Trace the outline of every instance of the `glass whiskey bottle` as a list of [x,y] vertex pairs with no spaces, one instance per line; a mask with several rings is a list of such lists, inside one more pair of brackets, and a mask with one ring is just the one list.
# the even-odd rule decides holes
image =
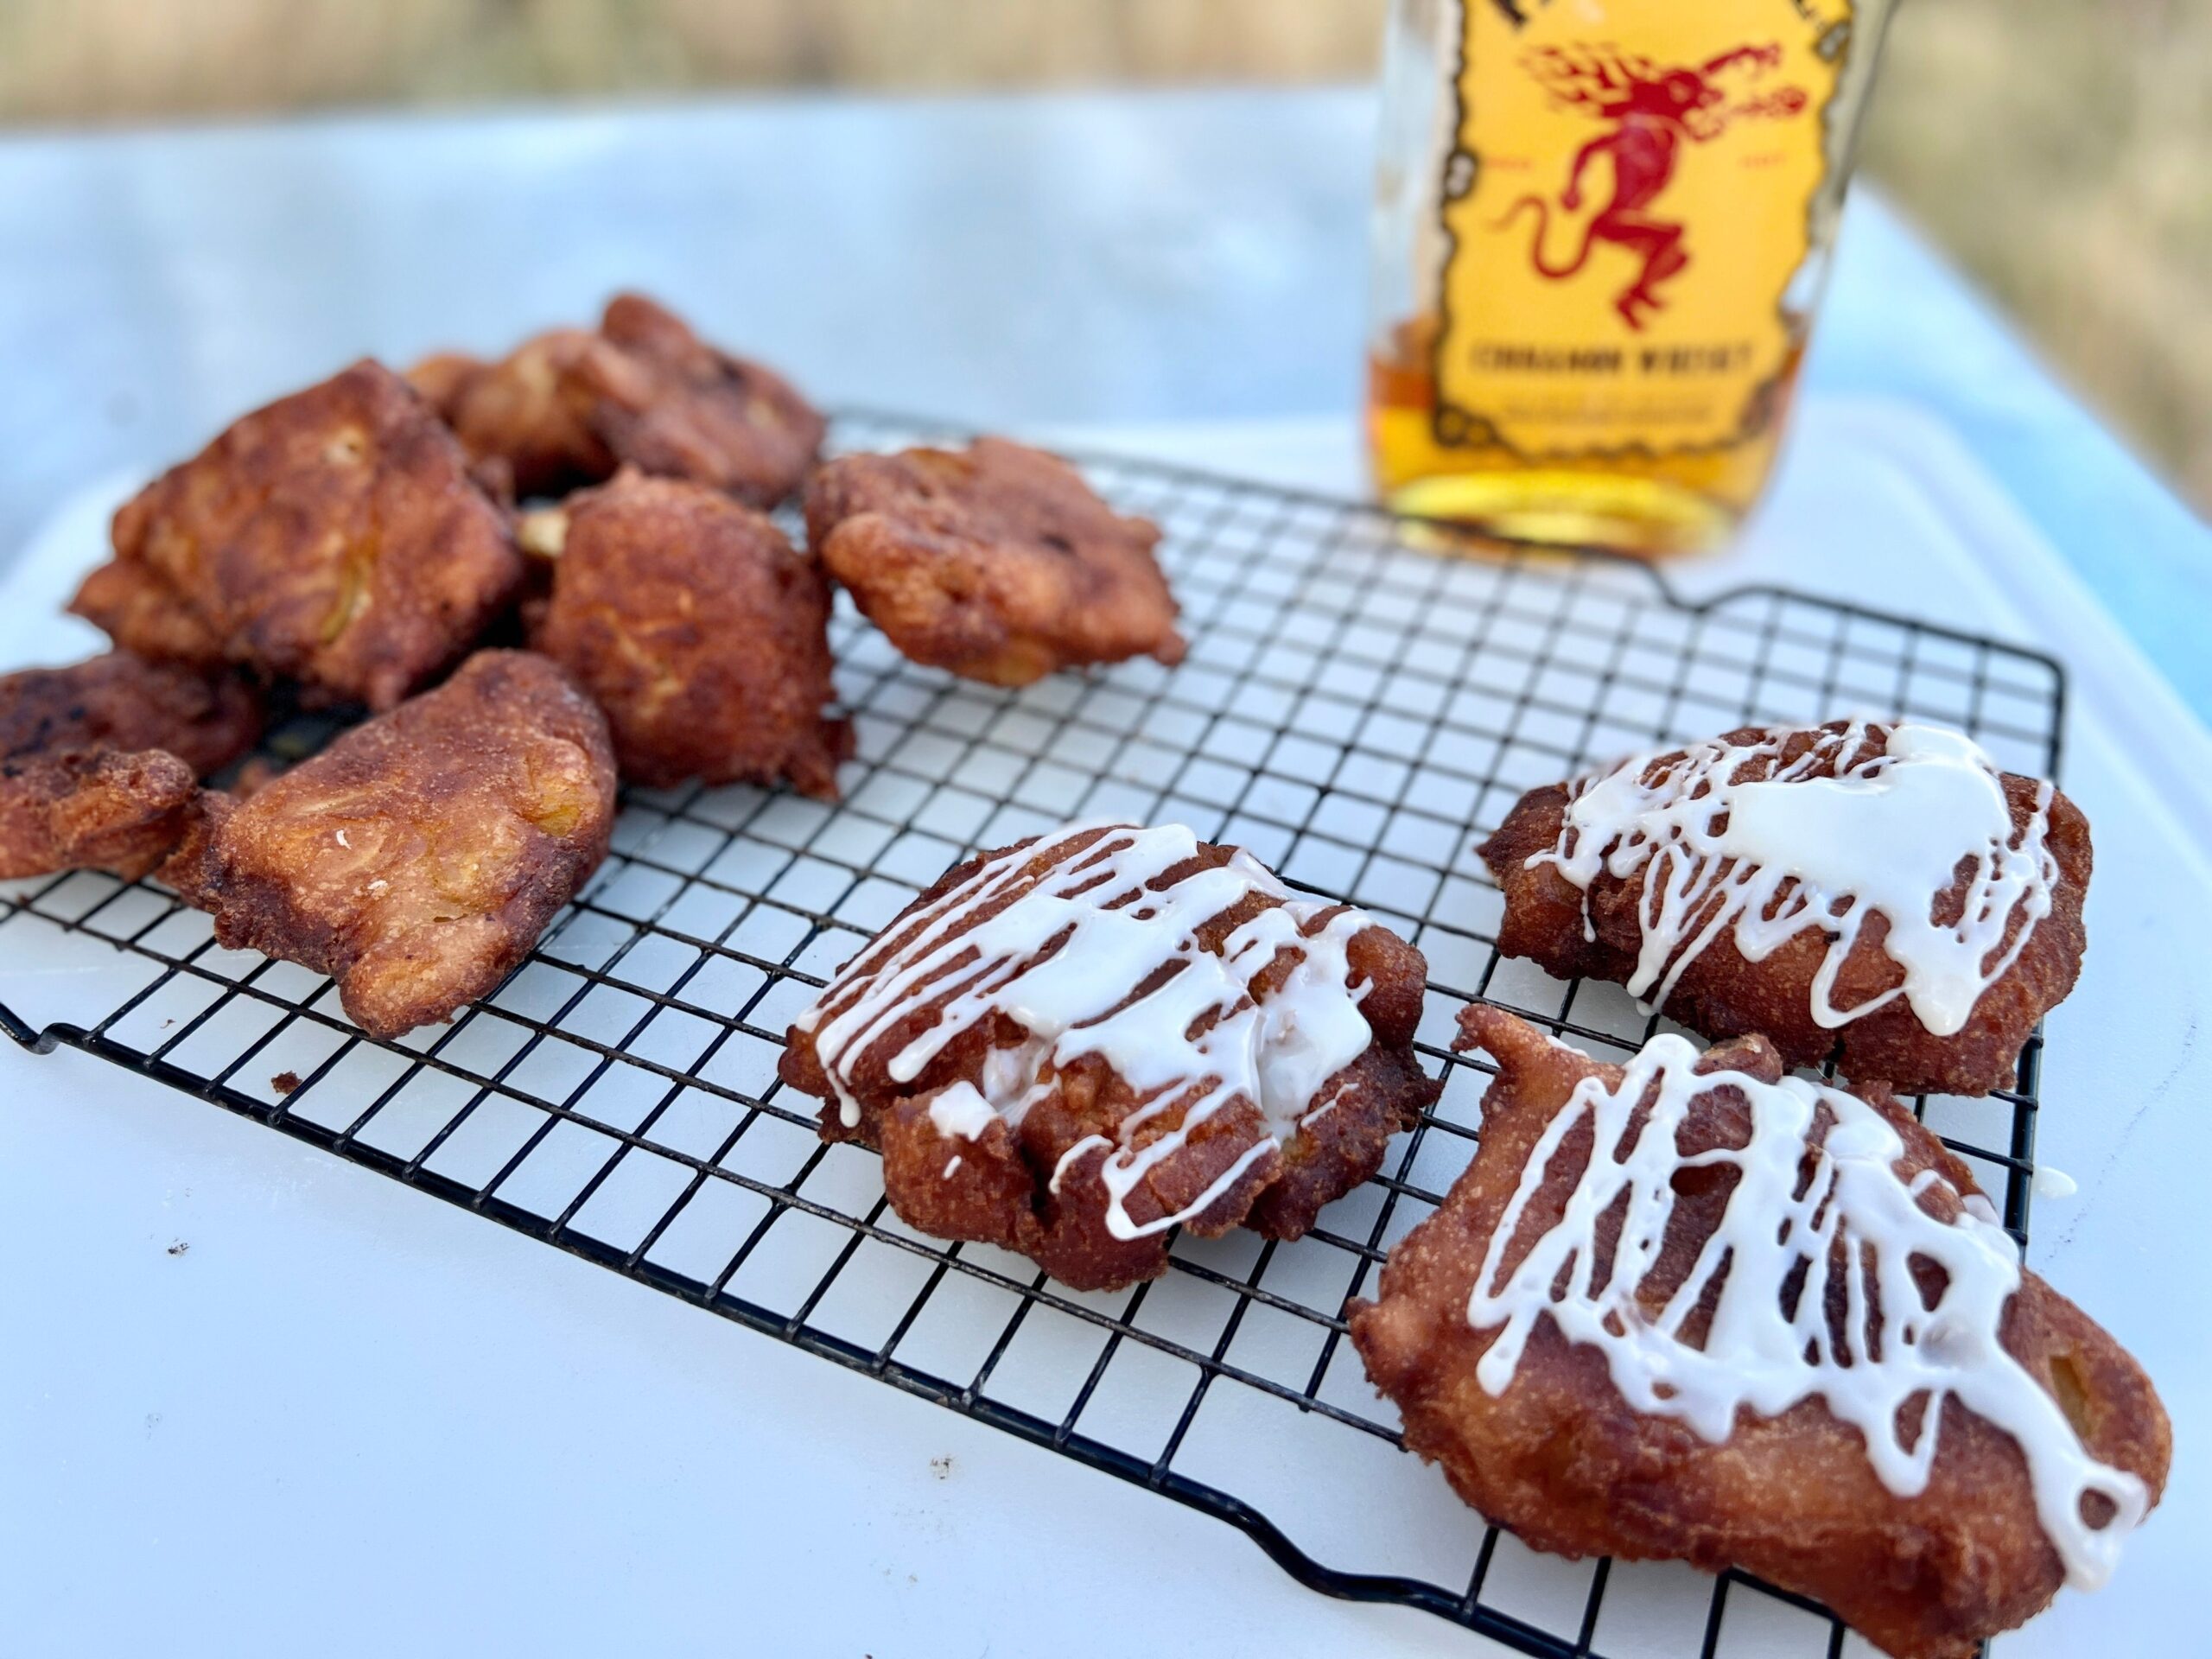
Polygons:
[[1393,0],[1385,41],[1381,143],[1373,228],[1367,412],[1372,474],[1391,506],[1510,539],[1604,547],[1650,557],[1704,546],[1726,535],[1757,499],[1777,457],[1821,288],[1890,0]]

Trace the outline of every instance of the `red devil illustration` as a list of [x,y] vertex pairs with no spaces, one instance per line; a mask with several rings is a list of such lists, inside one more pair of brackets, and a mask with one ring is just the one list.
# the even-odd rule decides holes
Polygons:
[[1599,242],[1615,245],[1641,257],[1639,274],[1615,298],[1614,306],[1632,329],[1642,331],[1648,314],[1665,307],[1656,286],[1679,275],[1691,262],[1684,225],[1647,211],[1673,178],[1681,140],[1706,143],[1738,118],[1795,117],[1806,107],[1806,93],[1790,86],[1733,102],[1716,78],[1733,70],[1755,81],[1780,65],[1779,45],[1741,46],[1695,67],[1661,67],[1644,56],[1622,54],[1616,47],[1578,45],[1569,48],[1545,46],[1522,60],[1557,106],[1579,109],[1606,123],[1608,129],[1580,146],[1556,205],[1568,213],[1581,207],[1583,173],[1599,153],[1611,156],[1613,175],[1612,198],[1586,222],[1580,247],[1567,263],[1554,265],[1544,257],[1550,206],[1537,194],[1525,194],[1491,226],[1501,230],[1529,207],[1536,211],[1536,227],[1530,251],[1531,264],[1547,278],[1563,281],[1581,270]]

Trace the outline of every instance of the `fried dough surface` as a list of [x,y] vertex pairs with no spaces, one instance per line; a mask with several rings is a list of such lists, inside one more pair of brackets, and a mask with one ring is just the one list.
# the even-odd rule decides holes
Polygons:
[[567,667],[607,713],[622,776],[651,787],[669,787],[695,778],[713,785],[788,779],[810,796],[836,798],[836,764],[851,753],[849,723],[824,717],[833,666],[826,633],[831,601],[827,581],[767,518],[704,486],[628,472],[548,512],[562,518],[550,599],[532,626],[532,645]]
[[168,753],[96,749],[44,754],[0,763],[0,879],[35,876],[70,869],[102,869],[134,880],[158,866],[185,834],[199,790],[191,767]]
[[198,778],[222,768],[251,747],[262,726],[259,700],[236,673],[151,663],[117,651],[60,669],[30,669],[0,677],[0,879],[29,876],[80,868],[103,868],[132,880],[149,871],[182,834]]
[[1178,609],[1154,553],[1160,534],[1150,521],[1116,514],[1064,461],[1007,440],[984,437],[963,452],[917,448],[894,454],[851,454],[825,463],[809,482],[805,500],[810,545],[832,576],[851,590],[859,607],[909,658],[990,683],[1019,687],[1060,667],[1109,663],[1147,654],[1168,665],[1181,661],[1186,645],[1173,626]]
[[514,597],[523,570],[503,513],[468,475],[465,455],[435,414],[397,375],[365,359],[326,381],[241,417],[197,456],[169,470],[119,509],[111,525],[115,558],[87,576],[69,608],[102,627],[121,645],[150,658],[204,666],[233,663],[302,684],[323,700],[388,709],[459,658]]
[[821,416],[788,382],[766,365],[728,354],[700,340],[683,320],[642,295],[623,294],[609,302],[597,330],[558,329],[534,337],[497,364],[476,364],[451,353],[428,359],[410,373],[431,391],[472,456],[505,461],[519,496],[545,496],[603,481],[625,464],[654,475],[689,479],[758,507],[771,507],[794,492],[815,459],[826,429]]
[[[1376,1301],[1353,1305],[1351,1335],[1376,1387],[1401,1408],[1408,1446],[1440,1467],[1465,1501],[1536,1548],[1567,1555],[1683,1559],[1709,1572],[1736,1567],[1820,1600],[1898,1659],[1967,1659],[1984,1636],[2018,1625],[2048,1603],[2064,1577],[2061,1559],[2040,1525],[2025,1459],[2012,1436],[1947,1397],[1929,1481],[1917,1497],[1897,1497],[1878,1477],[1861,1435],[1815,1394],[1771,1418],[1742,1408],[1727,1439],[1714,1444],[1675,1418],[1635,1411],[1622,1396],[1598,1347],[1568,1341],[1548,1313],[1540,1315],[1510,1381],[1493,1395],[1476,1369],[1504,1327],[1473,1328],[1469,1310],[1488,1247],[1545,1132],[1586,1077],[1619,1088],[1623,1068],[1602,1065],[1502,1011],[1477,1004],[1465,1012],[1458,1048],[1487,1050],[1500,1067],[1484,1104],[1479,1150],[1440,1208],[1392,1251]],[[2171,1457],[2171,1427],[2147,1378],[2113,1338],[2033,1274],[2025,1271],[2003,1315],[2000,1342],[2057,1402],[2092,1457],[2141,1478],[2155,1502]],[[1651,1318],[1718,1226],[1734,1185],[1720,1171],[1686,1168],[1674,1177],[1675,1208],[1638,1300]],[[1904,1142],[1901,1179],[1932,1171],[1920,1205],[1940,1220],[1954,1221],[1976,1188],[1967,1166],[1878,1086],[1861,1092]],[[1503,1281],[1563,1211],[1592,1152],[1586,1119],[1558,1143],[1499,1266]],[[1744,1144],[1751,1119],[1743,1092],[1731,1084],[1696,1096],[1677,1141],[1681,1149]],[[1699,1067],[1779,1080],[1783,1066],[1772,1047],[1754,1036],[1709,1052]],[[1597,1223],[1601,1259],[1621,1249],[1618,1208]],[[1827,1308],[1832,1331],[1848,1317],[1833,1281]]]
[[[1141,1091],[1098,1052],[1054,1060],[1052,1044],[1002,1008],[951,1038],[912,1076],[900,1076],[899,1053],[944,1021],[949,1001],[976,968],[971,922],[960,923],[946,943],[968,965],[918,987],[857,1051],[823,1052],[822,1024],[810,1017],[792,1025],[779,1072],[788,1085],[823,1098],[822,1134],[830,1141],[856,1139],[881,1150],[887,1195],[906,1222],[936,1236],[992,1243],[1028,1255],[1055,1277],[1078,1288],[1109,1288],[1156,1276],[1167,1266],[1169,1217],[1205,1236],[1242,1224],[1272,1238],[1297,1238],[1311,1228],[1320,1208],[1376,1173],[1392,1135],[1410,1126],[1437,1093],[1411,1050],[1426,972],[1421,953],[1378,925],[1360,925],[1344,949],[1348,976],[1332,993],[1357,1002],[1367,1046],[1316,1089],[1319,1107],[1281,1129],[1250,1095],[1239,1092],[1207,1114],[1198,1109],[1208,1079],[1186,1068]],[[948,872],[841,971],[820,1006],[831,1017],[880,988],[891,955],[921,936],[936,912],[995,867],[1009,881],[976,917],[1001,916],[1019,894],[1083,871],[1128,830],[1116,826],[1080,829],[982,855]],[[1314,906],[1296,925],[1300,943],[1261,957],[1246,1000],[1198,1016],[1198,1028],[1290,995],[1287,982],[1345,908]],[[1287,900],[1270,879],[1196,925],[1195,948],[1218,959],[1236,930]],[[1163,965],[1132,984],[1102,987],[1117,1017],[1141,1018],[1147,997],[1173,999],[1165,961],[1180,925],[1161,922]],[[1233,851],[1192,839],[1190,853],[1145,886],[1161,895],[1192,876],[1229,871]],[[1025,957],[1033,964],[1083,947],[1065,933]],[[1117,1197],[1116,1161],[1130,1165],[1131,1186]],[[1110,953],[1097,966],[1109,980],[1119,971]],[[1114,1226],[1117,1205],[1135,1227]]]
[[369,1034],[388,1038],[442,1019],[499,985],[606,855],[615,808],[615,770],[605,720],[593,702],[550,659],[527,652],[484,651],[472,657],[447,683],[346,732],[241,802],[213,796],[202,825],[159,874],[187,899],[213,913],[217,939],[228,949],[255,949],[334,976],[346,1011]]
[[[1815,1020],[1813,994],[1832,936],[1817,925],[1796,932],[1758,961],[1749,960],[1726,928],[1687,965],[1662,1011],[1710,1039],[1758,1033],[1770,1039],[1791,1067],[1814,1067],[1831,1059],[1853,1080],[1882,1080],[1903,1093],[1945,1092],[1973,1096],[2014,1085],[2019,1053],[2037,1020],[2072,990],[2086,945],[2082,908],[2093,868],[2088,824],[2078,808],[2055,790],[2050,801],[2046,842],[2057,865],[2049,913],[2037,921],[2017,959],[1980,995],[1964,1028],[1950,1037],[1931,1033],[1903,997],[1832,1028]],[[1600,869],[1585,894],[1552,863],[1528,861],[1558,845],[1575,785],[1561,782],[1528,791],[1478,851],[1505,895],[1499,952],[1533,960],[1552,976],[1626,982],[1636,970],[1643,936],[1643,908],[1654,861],[1624,878]],[[1900,986],[1905,972],[1883,949],[1889,925],[1878,913],[1867,919],[1827,995],[1837,1007],[1853,1008]],[[2001,782],[2017,834],[2037,810],[2037,781],[2005,773]],[[1963,876],[1936,900],[1937,920],[1956,918],[1967,892]],[[1846,721],[1794,733],[1783,756],[1801,756],[1821,734],[1843,731]],[[1748,728],[1726,734],[1721,741],[1749,741],[1764,728]],[[1833,776],[1834,766],[1816,763],[1807,776]],[[2015,940],[2023,918],[2016,913],[2005,943]],[[1656,762],[1648,777],[1679,758],[1679,753]]]
[[216,772],[244,755],[258,738],[264,721],[259,699],[242,677],[230,670],[201,671],[185,665],[152,662],[125,651],[113,651],[60,669],[33,668],[0,676],[0,767],[38,756],[105,750],[164,750],[186,764],[200,778]]
[[404,371],[403,378],[449,425],[461,394],[488,366],[482,359],[461,352],[441,352],[417,361]]

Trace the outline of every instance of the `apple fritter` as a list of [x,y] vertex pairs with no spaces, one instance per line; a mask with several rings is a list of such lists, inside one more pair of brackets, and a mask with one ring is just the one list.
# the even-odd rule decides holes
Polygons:
[[609,302],[596,331],[565,327],[536,336],[497,363],[477,365],[450,353],[427,359],[410,372],[435,399],[473,456],[506,462],[518,495],[541,498],[602,481],[625,464],[651,474],[690,479],[765,509],[796,491],[815,458],[825,430],[822,417],[789,383],[763,365],[729,355],[700,340],[679,317],[644,296],[625,293]]
[[1181,661],[1186,645],[1173,626],[1178,609],[1154,553],[1160,533],[1148,520],[1116,514],[1064,461],[1024,445],[987,436],[961,452],[916,448],[894,454],[851,454],[825,463],[808,483],[805,505],[810,548],[831,576],[851,590],[858,607],[911,659],[994,684],[1023,686],[1060,667],[1116,662],[1143,654],[1171,665]]
[[1853,1081],[1883,1080],[1901,1091],[1980,1095],[2013,1084],[2019,1053],[2038,1020],[2071,991],[2085,950],[2082,906],[2093,865],[2088,826],[2079,809],[2047,783],[1998,771],[1964,735],[1938,727],[1840,721],[1814,728],[1751,728],[1527,793],[1478,850],[1505,895],[1499,951],[1532,959],[1554,976],[1614,979],[1708,1039],[1760,1033],[1795,1066],[1834,1061]]
[[444,420],[450,423],[461,394],[487,366],[482,359],[461,352],[443,352],[419,360],[404,371],[403,378]]
[[357,727],[238,802],[216,795],[201,828],[160,873],[161,879],[214,917],[216,938],[227,948],[257,950],[334,976],[346,1011],[366,1033],[385,1039],[448,1017],[462,1004],[487,994],[521,962],[556,912],[575,894],[607,853],[615,808],[615,768],[601,712],[554,662],[531,652],[485,650],[473,656],[447,683]]
[[513,600],[523,570],[503,513],[468,475],[465,455],[431,409],[394,373],[366,359],[327,380],[240,418],[200,454],[164,474],[118,511],[111,531],[115,557],[86,577],[70,608],[105,629],[119,645],[150,658],[204,666],[238,663],[274,677],[296,680],[315,699],[387,709],[455,661]]
[[556,495],[608,478],[619,463],[588,422],[594,404],[583,365],[602,342],[590,329],[560,328],[531,337],[503,359],[486,362],[454,353],[438,353],[408,370],[408,378],[429,397],[459,437],[474,464],[503,466],[517,496],[527,499]]
[[134,880],[155,868],[184,837],[199,791],[192,767],[167,752],[80,749],[0,762],[0,878],[29,877],[69,869],[100,869]]
[[27,669],[0,677],[0,763],[18,762],[36,756],[103,750],[166,750],[204,779],[245,754],[259,736],[264,719],[259,699],[242,675],[227,669],[203,671],[181,664],[151,662],[127,651],[113,651],[66,667]]
[[836,765],[851,752],[850,724],[825,717],[833,667],[826,633],[831,598],[827,581],[767,518],[704,486],[624,471],[613,481],[532,517],[532,536],[558,539],[550,598],[532,626],[532,645],[566,666],[607,712],[622,776],[646,786],[669,787],[695,778],[709,783],[790,781],[811,796],[836,798]]
[[892,1207],[911,1225],[937,1236],[987,1242],[1027,1254],[1060,1281],[1085,1290],[1121,1287],[1164,1272],[1173,1227],[1210,1236],[1239,1225],[1287,1240],[1309,1231],[1322,1207],[1374,1174],[1394,1134],[1410,1126],[1437,1091],[1411,1050],[1426,972],[1421,953],[1357,911],[1297,897],[1246,854],[1199,842],[1187,828],[1074,825],[969,861],[947,873],[839,972],[815,1007],[791,1027],[779,1074],[789,1085],[823,1099],[822,1135],[877,1146]]
[[152,868],[181,834],[197,779],[225,767],[251,747],[263,723],[258,699],[237,673],[152,663],[117,651],[64,668],[25,670],[0,677],[0,877],[22,877],[79,868],[105,868],[133,880]]
[[1822,1602],[1897,1659],[1968,1659],[1982,1638],[2032,1617],[2064,1583],[2094,1588],[2163,1487],[2171,1457],[2171,1427],[2150,1382],[2119,1344],[2022,1264],[1967,1166],[1878,1084],[1853,1094],[1790,1077],[1763,1038],[1706,1052],[1664,1034],[1624,1065],[1603,1065],[1499,1009],[1477,1005],[1465,1011],[1458,1048],[1486,1050],[1497,1063],[1474,1160],[1438,1209],[1392,1251],[1376,1302],[1351,1305],[1351,1335],[1376,1387],[1400,1407],[1408,1446],[1441,1466],[1460,1497],[1535,1548],[1564,1555],[1681,1559],[1710,1572],[1735,1567]]

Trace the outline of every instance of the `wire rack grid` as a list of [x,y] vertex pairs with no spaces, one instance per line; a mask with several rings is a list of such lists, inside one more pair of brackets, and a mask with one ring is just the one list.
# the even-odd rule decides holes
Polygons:
[[[1617,986],[1558,982],[1493,950],[1500,897],[1471,849],[1522,791],[1622,753],[1745,723],[1887,712],[1959,724],[2012,769],[2056,775],[2064,677],[2048,658],[1941,628],[1769,588],[1684,605],[1644,568],[1593,556],[1441,556],[1430,533],[1372,508],[1124,459],[1090,458],[1086,470],[1117,507],[1158,519],[1191,650],[1175,671],[1142,661],[1003,693],[907,664],[842,604],[833,626],[840,689],[861,738],[837,806],[747,787],[626,792],[610,860],[505,987],[448,1025],[379,1044],[350,1026],[320,975],[214,945],[207,920],[157,888],[86,873],[0,888],[0,1024],[34,1048],[64,1043],[178,1087],[798,1346],[1230,1522],[1314,1589],[1419,1606],[1533,1656],[1833,1656],[1860,1644],[1816,1606],[1735,1573],[1713,1580],[1673,1565],[1559,1561],[1480,1522],[1404,1450],[1344,1336],[1345,1300],[1369,1292],[1389,1248],[1433,1207],[1472,1152],[1488,1062],[1448,1052],[1457,1009],[1480,996],[1606,1058],[1625,1054],[1655,1027]],[[1007,1253],[918,1236],[887,1209],[873,1154],[817,1140],[812,1102],[782,1090],[773,1071],[786,1025],[841,962],[951,862],[1076,816],[1186,822],[1206,838],[1243,844],[1297,884],[1359,904],[1425,950],[1432,976],[1419,1048],[1445,1092],[1370,1184],[1339,1200],[1298,1243],[1179,1237],[1166,1277],[1118,1294],[1073,1294]],[[2023,1241],[2028,1220],[2038,1039],[2014,1089],[1983,1101],[1923,1100],[1922,1114],[1972,1164]],[[952,434],[887,416],[845,416],[836,446],[877,449]],[[295,754],[327,730],[295,725],[275,741]]]

